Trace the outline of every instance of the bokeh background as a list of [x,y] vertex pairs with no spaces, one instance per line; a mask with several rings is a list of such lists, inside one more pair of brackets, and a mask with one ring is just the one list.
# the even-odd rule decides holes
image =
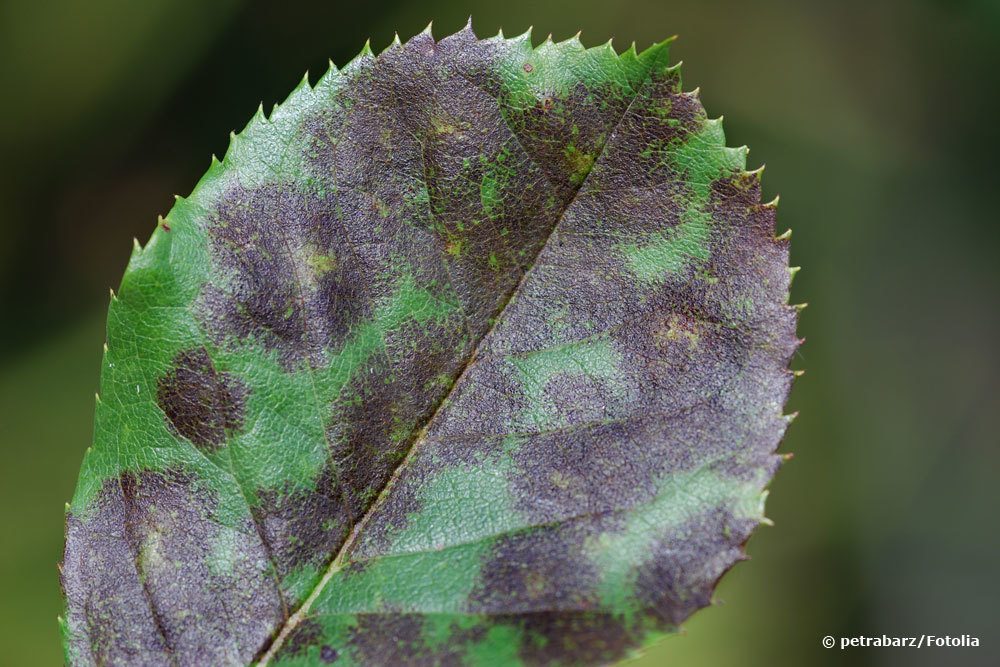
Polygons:
[[[343,65],[370,36],[376,49],[420,31],[432,19],[438,37],[457,30],[471,13],[478,35],[518,34],[533,24],[535,40],[568,38],[580,29],[588,46],[614,38],[619,49],[679,34],[671,55],[684,61],[685,86],[699,86],[710,115],[725,114],[729,145],[751,145],[751,165],[768,164],[764,182],[767,199],[780,192],[779,227],[794,227],[792,262],[804,266],[794,286],[793,301],[809,301],[799,330],[808,340],[793,365],[808,371],[794,389],[790,408],[801,411],[782,448],[796,454],[773,483],[768,510],[777,527],[762,527],[748,545],[753,562],[736,566],[716,592],[721,604],[695,615],[684,633],[655,647],[634,665],[1000,665],[1000,353],[998,169],[1000,158],[1000,4],[994,1],[748,0],[565,1],[507,0],[464,4],[445,0],[307,3],[182,0],[0,1],[0,295],[0,664],[53,666],[62,660],[56,621],[61,605],[56,568],[62,549],[63,502],[70,498],[83,451],[89,445],[108,290],[119,282],[135,235],[144,241],[177,193],[185,194],[257,108],[284,99],[308,68],[315,82],[330,58]],[[977,634],[980,649],[822,649],[823,635]]]

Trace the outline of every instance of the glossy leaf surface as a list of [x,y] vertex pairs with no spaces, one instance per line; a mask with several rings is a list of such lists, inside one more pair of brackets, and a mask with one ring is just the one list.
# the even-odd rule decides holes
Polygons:
[[667,66],[667,43],[618,55],[610,45],[585,50],[576,39],[533,47],[528,37],[477,40],[469,28],[437,42],[428,31],[375,56],[367,49],[347,66],[301,86],[267,118],[260,112],[134,255],[111,305],[95,432],[67,518],[65,645],[72,664],[437,664],[600,663],[618,660],[708,603],[716,581],[742,554],[742,545],[762,518],[763,491],[780,459],[774,452],[788,422],[781,411],[792,379],[787,364],[798,344],[788,295],[787,238],[774,238],[774,206],[760,204],[759,172],[745,172],[745,149],[726,148],[720,121],[708,121],[696,94],[681,92],[679,68]]

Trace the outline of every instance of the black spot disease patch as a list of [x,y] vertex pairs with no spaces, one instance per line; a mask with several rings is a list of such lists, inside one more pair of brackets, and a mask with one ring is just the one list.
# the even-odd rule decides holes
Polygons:
[[227,431],[238,431],[242,427],[245,395],[245,389],[239,381],[225,373],[216,371],[208,354],[204,347],[182,352],[175,357],[173,370],[158,382],[157,401],[169,422],[177,432],[197,446],[206,449],[216,449],[225,442]]

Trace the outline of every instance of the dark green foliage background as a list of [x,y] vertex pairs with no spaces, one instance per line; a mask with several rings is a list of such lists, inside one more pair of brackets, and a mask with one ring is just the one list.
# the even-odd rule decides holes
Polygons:
[[[184,195],[258,106],[282,100],[309,67],[315,81],[330,58],[344,64],[370,35],[376,51],[389,43],[395,28],[405,40],[433,18],[439,37],[457,30],[471,12],[478,35],[517,34],[533,22],[536,39],[569,37],[580,28],[587,46],[616,36],[619,49],[680,33],[670,56],[685,60],[685,88],[703,85],[702,98],[710,115],[725,113],[729,145],[751,145],[750,167],[766,162],[765,200],[780,191],[779,228],[794,227],[792,262],[806,267],[796,280],[792,300],[813,302],[802,318],[799,332],[809,339],[794,366],[810,371],[792,393],[791,407],[803,411],[782,448],[797,455],[777,477],[767,510],[779,527],[761,529],[748,545],[755,562],[737,567],[718,590],[726,605],[696,614],[684,638],[671,638],[639,664],[995,664],[1000,644],[995,618],[1000,582],[996,569],[1000,413],[997,288],[1000,271],[996,207],[1000,44],[1000,5],[994,2],[724,2],[489,2],[281,3],[97,0],[90,2],[7,0],[0,5],[0,156],[0,314],[0,512],[5,547],[0,550],[0,623],[4,664],[57,664],[62,658],[55,617],[62,610],[55,567],[61,553],[63,511],[90,435],[108,287],[117,284],[131,250],[131,235],[144,241],[176,192]],[[985,646],[962,651],[824,650],[824,634],[978,634]]]

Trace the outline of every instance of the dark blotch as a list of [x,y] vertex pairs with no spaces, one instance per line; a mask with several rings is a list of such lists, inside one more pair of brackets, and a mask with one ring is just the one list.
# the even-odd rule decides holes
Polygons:
[[414,614],[387,614],[367,614],[358,616],[358,625],[354,630],[350,642],[356,660],[362,665],[442,665],[441,656],[432,654],[421,638],[423,620],[421,616]]
[[470,628],[460,628],[453,623],[450,628],[448,640],[430,645],[424,635],[424,617],[418,614],[384,612],[358,615],[358,622],[349,641],[351,656],[359,665],[405,665],[409,667],[462,667],[470,664],[466,653],[470,644],[474,644],[482,640],[488,628],[484,625],[476,625]]
[[346,538],[350,525],[342,490],[332,470],[328,467],[320,474],[314,489],[293,492],[286,494],[273,491],[260,492],[260,506],[257,510],[262,534],[270,549],[280,579],[302,565],[323,566],[329,554],[335,553]]
[[690,520],[656,542],[651,550],[650,559],[639,568],[637,589],[641,602],[669,626],[677,626],[697,610],[708,605],[717,581],[733,565],[744,558],[742,547],[756,525],[754,521],[736,518],[726,510],[718,509]]
[[550,613],[530,614],[513,618],[514,622],[523,629],[525,637],[520,650],[520,656],[527,665],[544,665],[565,664],[572,665],[613,663],[623,658],[630,646],[635,645],[643,635],[626,625],[622,618],[607,613],[591,612],[572,613]]
[[180,352],[174,359],[174,370],[159,380],[156,400],[173,428],[178,433],[200,448],[215,449],[225,442],[227,431],[236,431],[242,427],[246,388],[237,379],[226,373],[216,371],[204,347]]
[[595,606],[598,602],[594,593],[597,574],[582,552],[582,544],[593,528],[586,526],[567,523],[555,528],[537,530],[500,538],[483,567],[479,584],[472,594],[470,602],[474,610],[487,613],[506,612],[535,612],[539,610],[563,610],[584,609]]
[[221,344],[252,336],[270,349],[278,351],[283,362],[290,366],[303,359],[322,364],[322,349],[339,347],[359,321],[370,316],[368,290],[374,276],[365,272],[351,248],[333,200],[270,186],[251,189],[236,187],[226,192],[209,224],[213,263],[221,277],[206,285],[200,297],[200,314],[207,331]]
[[[276,657],[278,661],[288,658],[306,655],[311,647],[315,646],[323,640],[323,629],[315,620],[307,619],[299,623],[283,644]],[[332,662],[332,660],[324,660],[324,662]],[[330,648],[324,645],[324,649]]]
[[[62,581],[67,600],[68,646],[73,663],[90,658],[97,664],[188,665],[242,663],[251,661],[283,619],[283,607],[275,580],[267,565],[267,555],[248,518],[232,527],[222,527],[215,514],[216,499],[189,475],[175,471],[156,472],[145,471],[106,481],[88,516],[69,515]],[[231,562],[218,568],[215,553],[220,544],[231,552]]]

